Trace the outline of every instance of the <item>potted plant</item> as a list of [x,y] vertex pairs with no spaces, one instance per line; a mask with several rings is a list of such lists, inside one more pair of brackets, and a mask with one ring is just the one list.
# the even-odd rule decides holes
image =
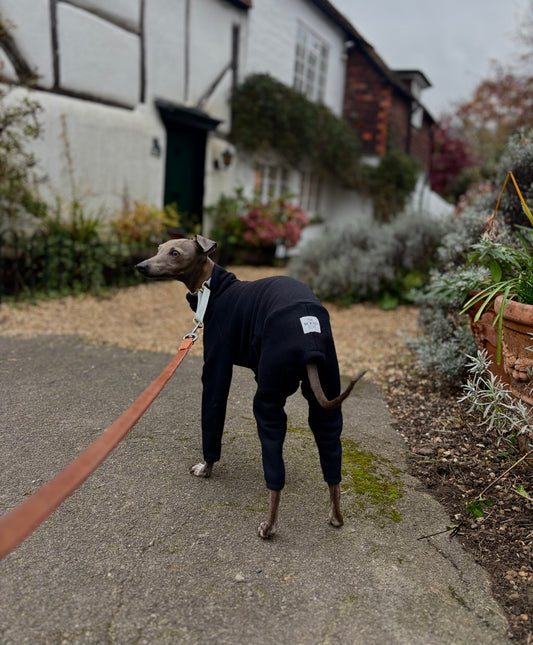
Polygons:
[[[465,303],[462,313],[469,313],[473,332],[478,345],[485,343],[485,348],[496,345],[496,359],[493,371],[499,376],[503,376],[498,366],[503,361],[504,379],[508,381],[511,391],[529,405],[533,405],[533,324],[533,229],[521,227],[517,235],[520,246],[486,239],[473,245],[468,257],[468,266],[482,267],[488,270],[486,278],[476,285],[478,289]],[[494,212],[488,222],[488,232],[493,226],[503,192],[511,178],[520,198],[523,210],[533,226],[533,218],[513,175],[510,171],[507,176]]]

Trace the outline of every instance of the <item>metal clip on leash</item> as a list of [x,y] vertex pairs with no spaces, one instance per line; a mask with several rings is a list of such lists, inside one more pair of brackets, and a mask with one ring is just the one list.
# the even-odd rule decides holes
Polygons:
[[198,335],[196,332],[197,330],[202,328],[203,324],[199,321],[192,330],[192,331],[183,337],[183,340],[190,338],[193,340],[193,344],[198,339]]
[[201,288],[197,291],[198,297],[198,303],[196,313],[193,320],[196,324],[192,331],[190,333],[183,337],[183,341],[187,338],[192,338],[194,344],[199,336],[196,333],[197,330],[203,327],[203,321],[209,300],[210,294],[210,279],[203,283]]

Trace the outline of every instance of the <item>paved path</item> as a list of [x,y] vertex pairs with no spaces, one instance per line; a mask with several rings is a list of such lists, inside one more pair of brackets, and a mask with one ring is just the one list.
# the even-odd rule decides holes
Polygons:
[[[417,539],[442,530],[450,523],[443,509],[406,472],[404,443],[391,426],[391,419],[378,389],[364,380],[345,404],[345,527],[337,530],[327,525],[327,490],[320,477],[317,453],[306,425],[305,399],[297,394],[288,402],[289,430],[285,449],[288,481],[282,500],[280,532],[271,542],[258,539],[255,529],[266,512],[266,497],[251,405],[255,383],[249,371],[236,369],[231,393],[223,458],[211,480],[198,480],[188,475],[188,467],[199,459],[200,360],[189,356],[136,427],[104,463],[35,533],[0,563],[0,645],[44,644],[293,645],[467,645],[506,645],[506,622],[490,593],[486,574],[448,535]],[[168,355],[93,346],[66,338],[0,339],[0,513],[4,513],[63,467],[120,415],[170,360]]]

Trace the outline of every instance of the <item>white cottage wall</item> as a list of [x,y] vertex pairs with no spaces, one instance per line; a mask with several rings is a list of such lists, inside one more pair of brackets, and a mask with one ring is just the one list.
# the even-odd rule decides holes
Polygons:
[[187,59],[186,46],[186,0],[157,0],[157,2],[147,2],[145,10],[145,59],[147,72],[146,79],[146,91],[147,101],[151,102],[155,97],[178,103],[185,103],[185,84]]
[[[231,109],[232,71],[228,68],[232,58],[232,33],[234,24],[239,26],[239,69],[242,69],[246,50],[247,28],[247,13],[219,0],[190,1],[188,14],[185,0],[160,0],[158,7],[165,6],[166,18],[152,6],[147,7],[146,19],[148,75],[147,96],[162,98],[190,107],[200,108],[211,117],[221,121],[216,131],[209,133],[207,140],[204,192],[204,203],[210,205],[218,201],[221,194],[232,194],[235,186],[235,150],[225,138],[231,129]],[[232,162],[228,168],[222,163],[222,153],[229,149],[233,157]],[[208,217],[203,216],[207,231],[209,227]],[[168,51],[176,52],[175,58],[169,58]],[[153,34],[162,34],[163,40],[154,38]],[[172,43],[171,33],[176,33],[176,42]],[[169,19],[172,23],[169,29]]]
[[[11,28],[18,47],[32,69],[37,72],[39,85],[46,88],[51,88],[53,84],[53,71],[52,48],[50,26],[50,12],[48,0],[0,0],[0,11],[3,17],[11,24]],[[16,80],[14,74],[9,80]]]
[[281,10],[279,0],[261,0],[255,4],[249,14],[249,38],[246,74],[261,73],[268,73],[290,87],[293,87],[298,21],[318,36],[328,45],[328,58],[327,81],[324,102],[337,115],[342,114],[345,71],[344,46],[345,38],[343,30],[335,25],[313,4],[304,0],[286,0]]
[[[104,218],[122,207],[124,196],[151,204],[161,204],[163,191],[164,169],[162,159],[151,155],[153,140],[164,141],[164,128],[154,116],[142,107],[132,111],[45,92],[31,92],[32,97],[39,101],[44,109],[41,120],[43,124],[43,135],[34,145],[34,150],[39,162],[39,170],[48,178],[41,188],[42,196],[52,204],[58,196],[66,207],[74,200],[79,201],[88,212],[94,215],[98,213]],[[17,90],[12,93],[11,101],[24,94],[24,90]]]
[[[226,3],[215,0],[203,0],[203,2],[191,2],[191,46],[190,51],[191,67],[188,103],[197,107],[215,81],[231,62],[232,56],[232,29],[234,24],[239,25],[241,32],[245,30],[247,15]],[[223,122],[218,131],[229,132],[231,112],[229,103],[231,96],[231,70],[227,69],[221,82],[202,105],[211,117],[219,119]]]
[[140,100],[140,37],[113,24],[83,9],[60,3],[57,12],[60,59],[59,77],[62,88],[81,94],[86,94],[133,108]]
[[12,63],[5,53],[0,49],[0,69],[3,77],[7,82],[11,83],[16,82],[17,78],[16,71]]
[[[47,180],[42,189],[43,195],[51,201],[58,195],[66,204],[75,197],[93,212],[105,209],[109,212],[121,207],[123,196],[161,205],[164,191],[166,132],[154,103],[157,97],[187,107],[198,107],[222,123],[216,133],[210,133],[207,140],[205,184],[206,202],[217,200],[221,192],[233,192],[235,162],[227,169],[221,162],[221,153],[229,147],[235,153],[224,138],[231,128],[230,98],[233,77],[230,69],[215,83],[232,60],[232,25],[240,25],[240,69],[246,46],[247,12],[221,0],[150,0],[145,3],[144,22],[144,43],[141,37],[141,0],[70,0],[57,2],[58,82],[61,94],[38,91],[32,93],[42,106],[43,137],[33,147]],[[28,63],[39,74],[38,89],[54,88],[54,68],[50,6],[49,0],[0,0],[0,11],[13,25],[15,40]],[[2,54],[4,72],[16,80],[11,62]],[[152,155],[154,139],[160,150],[159,156]],[[67,161],[66,140],[71,160]]]
[[[110,8],[105,0],[76,0],[76,7],[60,1],[57,6],[57,33],[59,49],[59,84],[62,91],[97,98],[94,102],[41,90],[29,93],[44,108],[39,117],[43,127],[43,136],[31,145],[39,162],[39,172],[47,178],[41,186],[42,197],[53,203],[58,196],[65,206],[77,199],[89,213],[109,215],[122,206],[124,196],[160,206],[163,193],[165,131],[156,112],[139,103],[141,76],[140,50],[141,46],[140,27],[140,0],[119,0]],[[53,86],[53,71],[49,3],[45,0],[0,0],[0,11],[12,24],[16,43],[30,65],[36,68],[39,88]],[[162,152],[158,158],[151,154],[154,139],[158,139]],[[10,93],[10,101],[25,94],[25,90],[16,90]],[[106,101],[135,109],[128,109],[106,105]],[[95,9],[97,15],[85,9]]]
[[131,29],[139,31],[140,27],[140,0],[114,0],[111,2],[108,0],[70,0],[70,3],[86,9],[92,10],[96,13],[118,21],[122,23]]
[[246,14],[227,3],[214,0],[190,1],[188,12],[186,0],[158,0],[158,3],[146,3],[146,40],[147,96],[149,101],[155,98],[160,98],[190,107],[202,108],[211,117],[222,121],[219,131],[229,132],[231,112],[229,103],[231,88],[231,71],[227,70],[219,84],[210,92],[213,85],[219,76],[230,63],[232,55],[232,28],[235,23],[241,27],[241,44],[245,38],[246,24]]

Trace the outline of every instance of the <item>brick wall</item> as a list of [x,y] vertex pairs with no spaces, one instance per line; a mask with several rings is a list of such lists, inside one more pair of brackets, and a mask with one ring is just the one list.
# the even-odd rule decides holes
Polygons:
[[426,171],[430,169],[430,161],[432,141],[432,120],[425,114],[421,129],[408,126],[410,122],[411,99],[409,95],[401,91],[379,67],[356,45],[350,52],[347,64],[344,103],[344,115],[352,126],[359,134],[362,144],[362,153],[369,155],[385,155],[388,142],[411,154],[419,160]]
[[433,134],[434,124],[430,121],[427,116],[424,117],[423,126],[419,129],[413,129],[411,141],[411,152],[422,164],[422,166],[426,172],[429,172],[431,167],[431,156],[433,148]]
[[344,114],[350,123],[359,133],[362,144],[362,150],[364,154],[385,154],[389,127],[389,116],[392,100],[392,88],[380,72],[374,67],[356,46],[350,53],[347,63],[344,103]]

